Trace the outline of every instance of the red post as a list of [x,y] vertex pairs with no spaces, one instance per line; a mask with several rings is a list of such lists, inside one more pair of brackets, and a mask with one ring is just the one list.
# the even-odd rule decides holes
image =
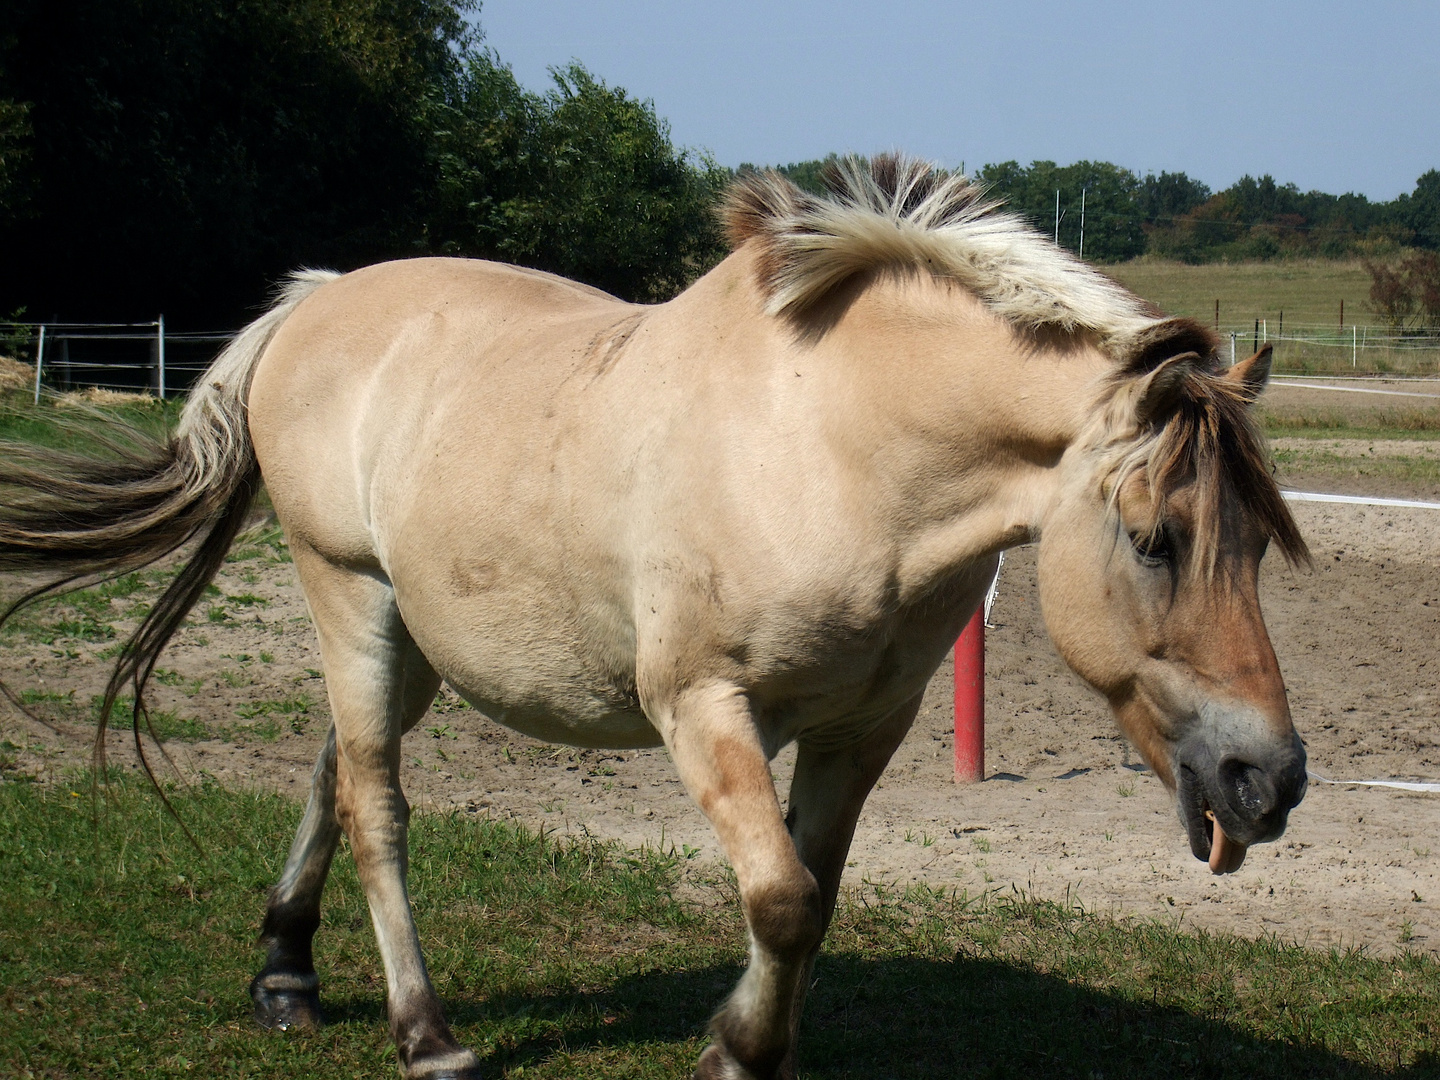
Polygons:
[[954,652],[954,720],[955,783],[971,783],[982,781],[984,777],[984,676],[985,659],[984,636],[984,612],[982,607],[972,618],[958,640]]

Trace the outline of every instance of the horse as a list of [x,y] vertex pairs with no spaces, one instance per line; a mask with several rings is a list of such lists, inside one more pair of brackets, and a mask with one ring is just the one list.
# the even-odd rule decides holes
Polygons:
[[[193,543],[183,567],[119,655],[106,700],[132,689],[136,743],[155,660],[218,568],[263,483],[285,533],[318,636],[333,716],[297,835],[263,914],[264,965],[250,986],[257,1021],[274,1029],[320,1024],[319,983],[311,953],[325,879],[342,830],[349,840],[383,957],[391,1032],[407,1080],[479,1077],[483,1063],[453,1036],[428,976],[407,897],[407,804],[398,779],[401,743],[446,681],[482,714],[539,740],[606,748],[664,747],[733,866],[749,938],[748,966],[712,1020],[697,1078],[793,1077],[797,1025],[862,804],[915,718],[923,689],[981,600],[1003,549],[1036,541],[1042,613],[1060,655],[1109,702],[1120,728],[1172,792],[1192,852],[1218,874],[1237,870],[1249,845],[1279,838],[1306,789],[1305,756],[1258,603],[1258,564],[1271,541],[1293,565],[1309,555],[1275,482],[1251,407],[1269,379],[1269,348],[1227,369],[1206,326],[1164,315],[1041,236],[962,176],[895,155],[835,162],[823,196],[804,192],[773,171],[740,174],[720,208],[732,253],[669,302],[642,307],[546,273],[483,261],[418,258],[339,273],[297,271],[269,311],[237,335],[192,391],[171,437],[97,458],[9,446],[0,463],[0,568],[91,576],[124,573]],[[782,807],[768,764],[788,743],[798,743],[793,780]]]

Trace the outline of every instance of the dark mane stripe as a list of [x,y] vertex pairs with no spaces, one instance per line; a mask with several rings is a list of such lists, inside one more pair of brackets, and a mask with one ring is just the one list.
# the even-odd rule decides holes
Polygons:
[[1292,565],[1309,564],[1309,550],[1275,480],[1265,437],[1252,415],[1253,393],[1239,380],[1228,377],[1216,354],[1217,339],[1208,329],[1192,321],[1176,319],[1158,325],[1153,339],[1138,343],[1136,353],[1112,378],[1116,390],[1173,356],[1196,351],[1203,360],[1187,374],[1174,410],[1161,424],[1142,431],[1123,443],[1110,474],[1112,493],[1136,470],[1144,473],[1150,500],[1150,528],[1157,531],[1163,524],[1165,501],[1184,485],[1193,485],[1196,506],[1191,567],[1208,575],[1214,573],[1223,553],[1222,525],[1239,511],[1247,514]]
[[772,314],[802,315],[848,278],[871,268],[909,266],[959,281],[1000,317],[1023,329],[1054,327],[1095,332],[1106,347],[1144,329],[1155,317],[1147,304],[1036,232],[962,175],[946,172],[926,162],[897,155],[881,155],[870,159],[846,158],[829,162],[822,176],[829,193],[824,198],[801,191],[783,175],[769,170],[742,173],[729,187],[721,209],[722,222],[732,246],[755,245],[758,280]]

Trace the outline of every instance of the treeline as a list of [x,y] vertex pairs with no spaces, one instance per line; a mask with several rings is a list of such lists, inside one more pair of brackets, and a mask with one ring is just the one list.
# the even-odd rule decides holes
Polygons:
[[545,94],[527,91],[483,44],[467,18],[479,9],[473,0],[53,0],[7,0],[0,45],[0,319],[22,308],[30,319],[143,319],[163,310],[175,326],[233,325],[253,315],[271,283],[293,267],[316,264],[346,269],[390,257],[449,253],[500,258],[576,277],[630,299],[666,298],[722,254],[711,206],[729,173],[677,150],[652,106],[572,65]]
[[[571,65],[542,93],[524,89],[474,30],[475,0],[6,0],[0,49],[0,317],[52,321],[144,320],[162,312],[176,329],[234,326],[254,315],[274,282],[295,266],[355,267],[390,257],[443,254],[491,257],[554,271],[637,301],[670,296],[724,255],[713,206],[731,171],[677,148],[652,105]],[[1307,254],[1360,256],[1395,266],[1402,251],[1440,249],[1440,171],[1426,172],[1413,193],[1384,204],[1247,178],[1219,193],[1181,173],[1140,176],[1107,162],[1005,164],[982,167],[976,176],[1048,235],[1057,229],[1060,243],[1079,251],[1084,191],[1084,256],[1115,262],[1147,253],[1194,261]],[[1429,303],[1418,264],[1405,264],[1388,286],[1397,320]],[[783,167],[802,187],[819,188],[823,161]]]
[[[1065,248],[1081,251],[1087,259],[1115,263],[1147,254],[1190,262],[1307,256],[1385,259],[1407,248],[1440,249],[1440,171],[1430,170],[1419,178],[1414,191],[1389,202],[1372,202],[1363,195],[1301,192],[1295,184],[1278,184],[1269,174],[1257,179],[1247,176],[1218,193],[1182,172],[1139,175],[1112,163],[1083,161],[1062,167],[1045,160],[1022,166],[1013,161],[983,166],[973,175],[1044,233],[1056,237]],[[823,161],[806,161],[781,168],[800,186],[820,191]]]

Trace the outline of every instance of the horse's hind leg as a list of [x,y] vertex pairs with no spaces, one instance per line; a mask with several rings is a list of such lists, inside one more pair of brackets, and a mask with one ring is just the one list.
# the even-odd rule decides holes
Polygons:
[[271,892],[260,937],[267,950],[266,964],[250,985],[256,1022],[267,1028],[317,1028],[321,1022],[317,976],[313,963],[312,940],[320,922],[320,898],[341,831],[335,812],[336,759],[335,730],[332,725],[316,762],[308,804],[281,878]]
[[[267,950],[266,963],[250,986],[255,1019],[261,1026],[282,1029],[319,1027],[322,1022],[318,977],[313,964],[312,941],[320,923],[320,900],[341,832],[336,813],[336,731],[332,724],[317,758],[308,803],[279,882],[271,890],[259,939]],[[403,735],[422,717],[433,700],[439,679],[422,659],[405,667],[401,706]]]
[[478,1076],[478,1059],[454,1040],[428,977],[410,909],[406,887],[409,808],[400,789],[400,736],[427,708],[441,682],[404,629],[390,584],[382,579],[331,565],[302,544],[292,544],[292,552],[317,628],[334,719],[334,819],[350,840],[356,867],[367,897],[385,969],[391,1028],[407,1079]]

